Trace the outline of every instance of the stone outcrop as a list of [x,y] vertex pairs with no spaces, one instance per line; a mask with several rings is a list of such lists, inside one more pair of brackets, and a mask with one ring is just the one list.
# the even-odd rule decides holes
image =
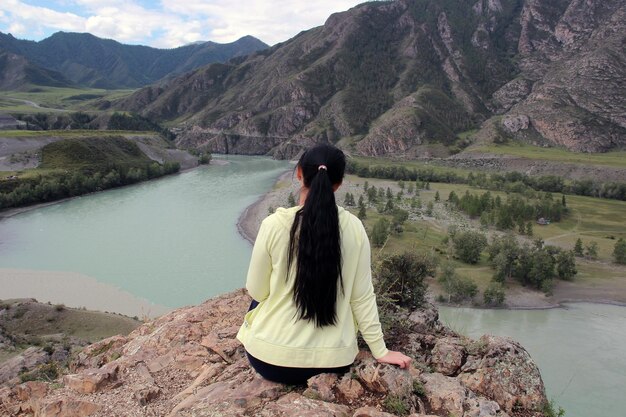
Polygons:
[[490,336],[474,341],[455,334],[439,322],[437,312],[431,305],[402,318],[409,325],[401,349],[415,359],[407,370],[377,363],[366,351],[360,352],[350,371],[343,375],[323,374],[310,379],[307,387],[290,387],[264,380],[250,368],[242,347],[234,337],[251,299],[241,290],[209,300],[198,306],[178,309],[138,328],[127,337],[114,336],[87,347],[72,360],[69,374],[52,383],[32,382],[0,386],[0,408],[3,416],[53,416],[57,417],[100,416],[167,416],[171,417],[202,416],[332,416],[341,417],[446,416],[469,417],[542,416],[538,410],[546,399],[539,371],[523,348],[511,340]]

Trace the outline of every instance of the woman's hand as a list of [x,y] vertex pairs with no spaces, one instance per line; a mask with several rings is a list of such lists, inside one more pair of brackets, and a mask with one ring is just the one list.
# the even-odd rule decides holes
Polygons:
[[382,357],[376,360],[380,363],[385,363],[389,364],[398,365],[399,367],[404,369],[408,367],[412,359],[398,351],[390,351]]

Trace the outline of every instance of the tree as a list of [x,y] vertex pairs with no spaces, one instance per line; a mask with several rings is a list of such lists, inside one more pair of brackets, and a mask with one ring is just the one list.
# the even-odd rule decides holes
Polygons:
[[474,231],[467,231],[465,232],[457,233],[454,237],[453,241],[456,254],[463,262],[471,264],[477,263],[480,258],[481,251],[487,246],[487,237],[482,233]]
[[583,246],[582,242],[580,238],[578,238],[575,243],[574,250],[573,249],[575,256],[582,257],[584,254],[583,250]]
[[619,238],[615,245],[613,253],[614,261],[619,264],[626,264],[626,242],[623,238]]
[[433,214],[434,205],[432,201],[429,201],[427,205],[427,208],[426,213],[428,216],[432,216]]
[[439,191],[436,191],[436,193],[434,199],[437,202],[441,201],[440,200],[440,196]]
[[483,294],[483,300],[485,305],[492,306],[499,306],[503,304],[505,300],[505,294],[504,287],[500,284],[496,282],[491,282],[485,290]]
[[382,216],[374,225],[372,232],[371,240],[374,246],[382,246],[385,242],[389,234],[389,222]]
[[466,300],[470,300],[474,298],[478,292],[477,286],[470,278],[459,276],[452,265],[449,263],[442,268],[442,272],[438,280],[444,289],[448,294],[448,301],[459,302]]
[[414,190],[414,185],[411,181],[408,186],[407,191],[408,194],[413,194]]
[[533,227],[532,222],[528,221],[526,225],[526,235],[532,237],[533,235]]
[[405,184],[403,180],[399,180],[401,181],[398,181],[398,185],[401,190],[404,190],[405,188]]
[[293,193],[290,192],[288,196],[288,201],[287,203],[288,207],[294,207],[296,204],[295,198],[293,194]]
[[551,291],[552,283],[555,273],[554,269],[555,263],[554,259],[546,250],[540,249],[536,249],[531,256],[531,267],[527,277],[527,282],[534,287],[548,293]]
[[364,205],[359,207],[359,211],[357,215],[357,216],[360,220],[364,220],[367,217],[366,212],[365,206]]
[[556,261],[557,275],[561,280],[571,281],[577,273],[575,258],[573,251],[561,251],[557,254]]
[[594,260],[598,258],[598,246],[597,242],[593,241],[586,245],[585,248],[585,256],[590,259],[594,259]]
[[378,294],[383,298],[387,298],[396,304],[403,306],[418,307],[424,303],[426,290],[425,278],[434,274],[436,266],[435,258],[431,255],[426,253],[419,253],[403,252],[405,253],[388,256],[382,259],[376,271],[376,277],[375,284]]

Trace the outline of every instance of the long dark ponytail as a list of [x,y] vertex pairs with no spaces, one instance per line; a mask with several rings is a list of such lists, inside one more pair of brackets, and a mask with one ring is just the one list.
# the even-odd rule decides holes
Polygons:
[[288,272],[295,258],[296,264],[296,272],[293,297],[297,307],[299,319],[313,320],[318,327],[336,324],[336,302],[338,287],[342,288],[340,234],[338,214],[333,187],[342,182],[346,165],[344,153],[331,145],[319,145],[305,152],[299,160],[298,165],[302,172],[304,186],[308,188],[308,193],[303,207],[297,211],[290,235],[288,262]]

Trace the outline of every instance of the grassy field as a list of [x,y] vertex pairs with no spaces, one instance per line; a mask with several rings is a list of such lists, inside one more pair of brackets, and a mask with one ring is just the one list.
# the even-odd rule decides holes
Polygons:
[[[626,302],[626,267],[612,263],[612,251],[618,237],[626,237],[626,202],[578,196],[567,196],[566,200],[570,213],[563,221],[546,226],[534,225],[532,238],[520,237],[528,242],[534,238],[542,238],[547,244],[561,247],[568,250],[572,249],[579,236],[585,246],[594,240],[598,245],[598,260],[577,258],[578,275],[573,283],[557,282],[554,299],[593,299]],[[423,250],[436,252],[441,262],[450,262],[455,266],[457,273],[472,279],[482,292],[491,281],[494,272],[484,251],[478,264],[468,265],[452,258],[452,249],[444,242],[449,225],[480,229],[478,222],[460,213],[448,210],[443,203],[452,189],[460,195],[466,192],[481,194],[487,191],[462,184],[430,183],[431,190],[420,190],[419,197],[424,208],[439,191],[441,202],[437,203],[432,217],[419,216],[406,221],[403,233],[392,233],[383,248],[372,247],[373,262],[385,255],[404,251]],[[370,186],[389,188],[396,194],[400,189],[397,181],[359,178],[355,176],[348,176],[345,181],[351,185],[351,191],[357,201],[362,192],[362,184],[367,180]],[[518,307],[523,306],[528,298],[545,299],[542,293],[526,289],[515,282],[507,282],[507,292],[515,298],[520,294],[524,301],[520,301]],[[375,208],[369,208],[364,223],[369,232],[381,216]],[[441,293],[438,282],[430,279],[429,284],[433,293]],[[405,200],[401,204],[407,209],[411,195],[407,195],[405,187]],[[506,193],[491,191],[492,195],[506,199]],[[502,233],[492,228],[484,231],[489,235]],[[338,193],[339,204],[343,202],[344,194]],[[359,209],[351,208],[355,215]]]
[[546,148],[524,144],[506,144],[502,145],[490,144],[481,144],[468,148],[465,152],[469,153],[473,152],[494,154],[501,155],[509,155],[538,160],[543,160],[567,163],[587,165],[596,165],[626,168],[626,151],[616,151],[604,153],[579,153],[570,151],[560,148]]
[[49,342],[60,343],[70,337],[77,338],[86,342],[91,343],[118,334],[128,334],[142,323],[138,320],[117,314],[69,308],[62,305],[55,305],[40,303],[30,300],[0,300],[0,309],[3,313],[0,317],[0,324],[8,334],[12,336],[16,342],[15,350],[6,350],[0,349],[0,363],[9,358],[18,354],[29,346],[42,346]]
[[389,158],[366,157],[360,156],[354,156],[350,158],[358,163],[374,166],[380,166],[384,167],[389,166],[399,166],[404,167],[410,170],[413,169],[421,170],[422,169],[431,170],[436,173],[455,173],[459,175],[466,176],[471,172],[475,172],[475,170],[443,166],[418,160],[405,160]]
[[[48,109],[57,109],[75,111],[96,111],[95,102],[100,99],[113,100],[130,95],[134,90],[107,90],[101,89],[79,88],[36,87],[26,91],[0,91],[0,112],[20,113],[33,113],[50,111]],[[24,100],[36,103],[44,108],[39,108],[8,99]]]

